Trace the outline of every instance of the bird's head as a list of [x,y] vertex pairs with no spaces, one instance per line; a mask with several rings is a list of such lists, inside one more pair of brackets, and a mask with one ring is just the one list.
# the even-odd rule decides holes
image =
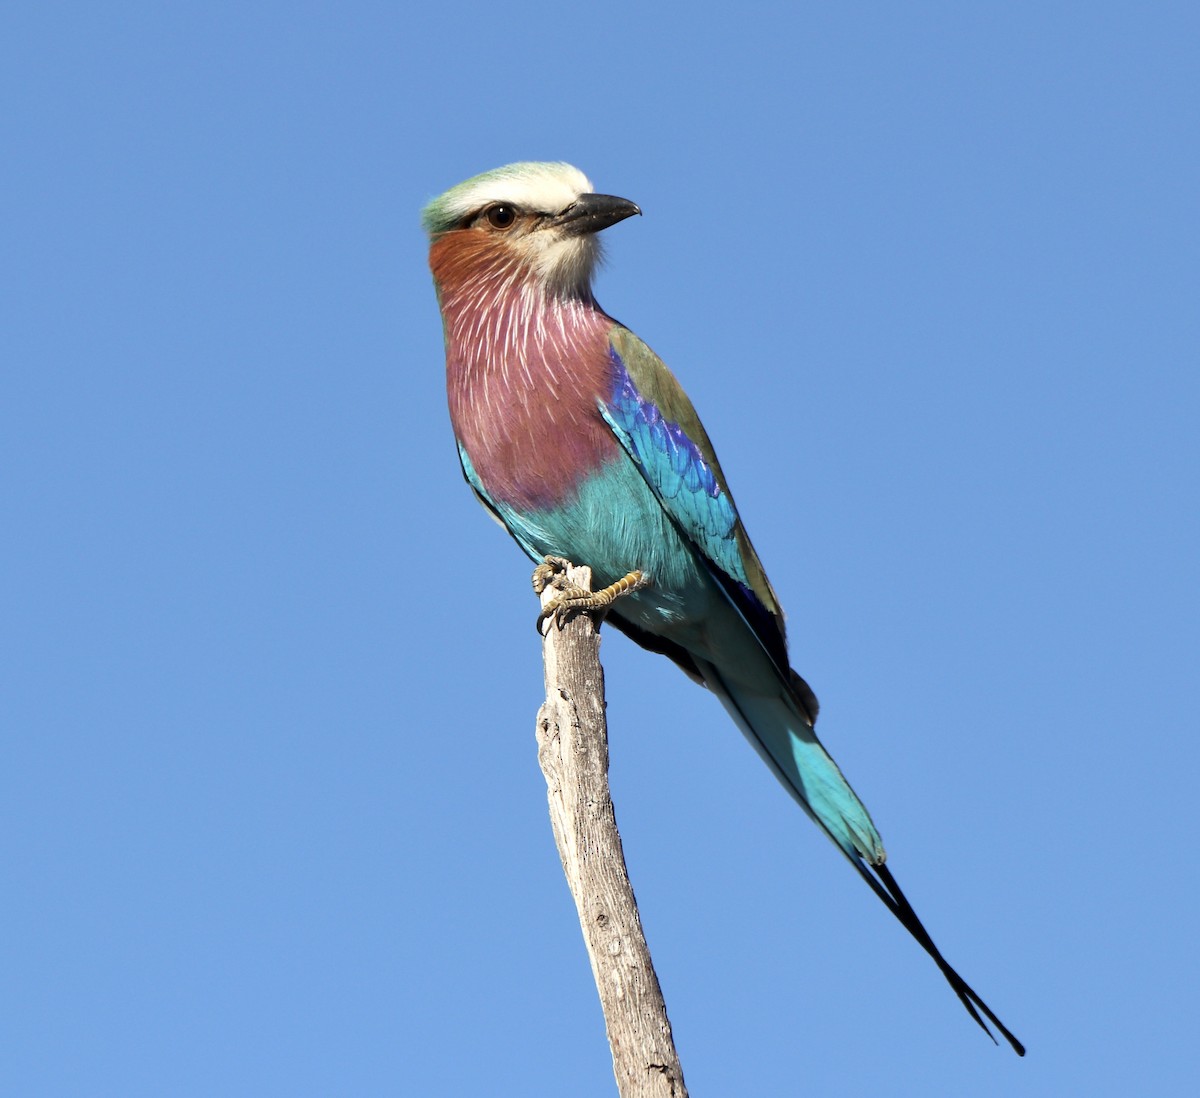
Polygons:
[[589,297],[592,272],[601,254],[597,232],[642,211],[630,200],[593,193],[589,180],[577,169],[565,163],[524,162],[512,164],[468,179],[429,203],[423,212],[423,224],[432,241],[431,261],[438,277],[436,254],[449,271],[482,264],[490,267],[499,257],[507,265],[515,262],[553,295]]

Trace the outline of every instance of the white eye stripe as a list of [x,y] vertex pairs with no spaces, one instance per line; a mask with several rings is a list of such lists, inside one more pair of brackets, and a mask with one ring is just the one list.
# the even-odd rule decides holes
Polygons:
[[496,204],[512,205],[533,213],[559,213],[573,203],[580,195],[592,191],[590,181],[577,169],[565,164],[523,164],[481,177],[464,185],[458,192],[447,195],[447,212],[459,219]]

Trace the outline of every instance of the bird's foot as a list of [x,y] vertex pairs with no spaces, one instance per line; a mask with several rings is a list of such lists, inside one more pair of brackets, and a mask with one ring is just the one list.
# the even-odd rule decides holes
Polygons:
[[543,562],[535,567],[532,576],[532,583],[535,594],[540,596],[548,586],[561,590],[567,586],[566,575],[567,570],[573,563],[562,557],[548,555],[543,558]]
[[649,579],[639,570],[631,571],[614,583],[595,593],[570,584],[566,578],[566,571],[572,564],[562,557],[546,556],[542,564],[535,568],[532,579],[535,592],[540,595],[550,586],[560,592],[544,606],[537,619],[536,626],[540,635],[544,621],[552,617],[560,629],[572,611],[606,609],[617,599],[649,585]]

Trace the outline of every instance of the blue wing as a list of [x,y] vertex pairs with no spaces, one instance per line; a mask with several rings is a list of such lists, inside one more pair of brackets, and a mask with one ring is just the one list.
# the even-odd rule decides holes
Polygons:
[[653,351],[628,329],[616,324],[610,334],[610,353],[613,365],[613,390],[599,410],[670,518],[697,553],[756,636],[812,721],[818,713],[817,699],[804,680],[789,668],[783,611],[743,525],[712,444],[692,404],[673,375]]

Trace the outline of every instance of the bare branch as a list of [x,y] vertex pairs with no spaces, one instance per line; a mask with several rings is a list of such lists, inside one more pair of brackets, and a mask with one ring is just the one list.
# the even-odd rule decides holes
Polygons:
[[[603,669],[600,664],[598,626],[589,613],[576,613],[560,629],[552,617],[544,627],[543,651],[547,697],[536,718],[539,761],[546,779],[551,820],[564,871],[574,899],[601,1002],[620,1098],[688,1098],[662,994],[642,928],[626,867],[609,788]],[[591,591],[591,569],[571,566],[566,582]],[[548,585],[541,592],[543,607],[557,595],[556,588]]]

